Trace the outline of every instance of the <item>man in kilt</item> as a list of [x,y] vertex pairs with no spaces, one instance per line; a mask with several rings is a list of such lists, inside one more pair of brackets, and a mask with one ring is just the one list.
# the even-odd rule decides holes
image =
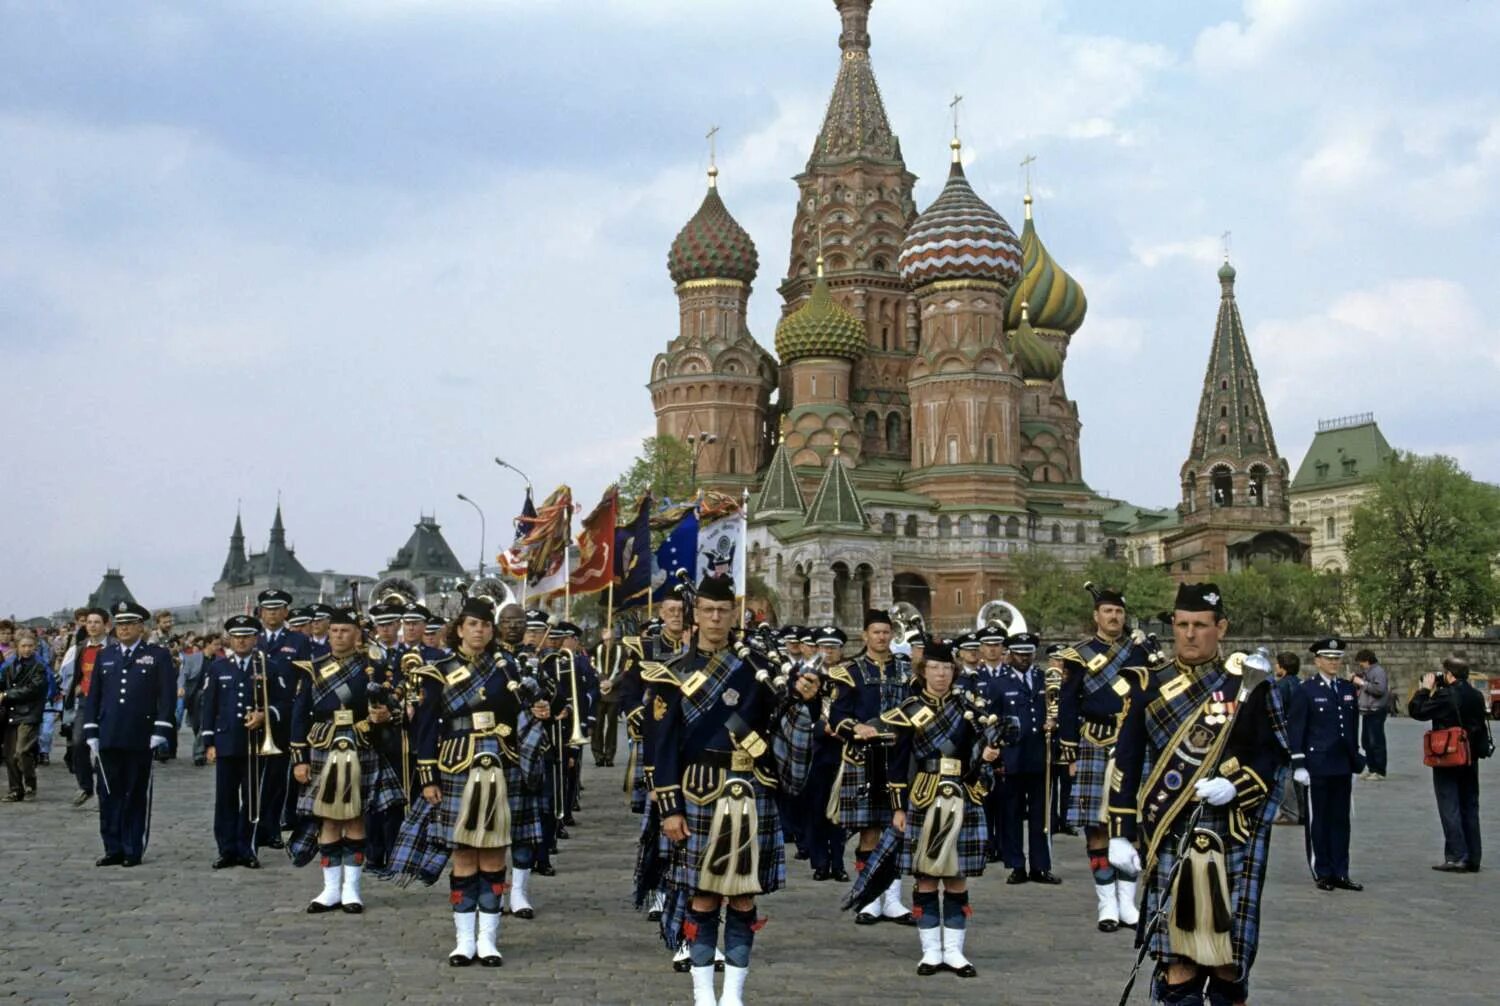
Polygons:
[[[838,824],[859,834],[855,854],[856,870],[862,872],[884,829],[892,822],[892,810],[886,801],[888,738],[880,726],[882,714],[900,706],[910,695],[912,668],[907,659],[891,653],[892,623],[887,611],[869,608],[864,617],[865,648],[861,654],[829,672],[833,693],[828,715],[831,731],[843,744],[839,781]],[[910,924],[913,915],[900,901],[900,877],[883,890],[871,892],[873,900],[857,909],[856,923],[866,925],[887,920]]]
[[318,852],[324,875],[323,891],[308,904],[307,911],[314,914],[340,909],[352,915],[363,911],[360,889],[366,834],[364,811],[382,812],[404,801],[396,774],[384,761],[369,741],[369,656],[361,645],[360,630],[353,612],[341,609],[329,611],[328,654],[297,665],[307,676],[297,690],[291,717],[291,752],[294,781],[301,786],[295,806],[299,821],[287,851],[296,865],[303,866]]
[[[1146,876],[1145,917],[1152,920],[1169,897],[1167,921],[1137,934],[1157,962],[1154,997],[1171,1006],[1226,1006],[1247,1002],[1249,976],[1258,945],[1260,904],[1271,835],[1290,749],[1280,694],[1269,681],[1270,661],[1261,655],[1220,659],[1217,646],[1228,626],[1221,593],[1213,583],[1180,585],[1173,611],[1174,662],[1152,671],[1128,671],[1130,689],[1116,750],[1114,781],[1109,794],[1110,858],[1119,870]],[[1179,868],[1179,849],[1187,853]]]
[[428,810],[409,815],[397,843],[388,876],[403,875],[433,884],[446,862],[451,862],[450,898],[457,942],[449,957],[450,966],[502,966],[499,936],[507,848],[517,874],[529,867],[533,847],[541,836],[540,809],[535,793],[540,784],[540,754],[545,741],[545,701],[534,679],[524,678],[510,656],[495,645],[495,609],[488,597],[467,597],[446,641],[453,654],[435,666],[421,668],[421,696],[413,724],[417,753],[418,784]]
[[551,717],[548,688],[535,672],[531,651],[522,643],[527,627],[528,615],[518,604],[510,603],[500,608],[497,624],[500,639],[496,659],[505,665],[506,673],[517,682],[518,694],[530,703],[528,710],[530,724],[517,741],[517,760],[506,762],[511,810],[511,884],[509,888],[509,909],[516,918],[529,920],[536,916],[529,896],[531,877],[538,864],[543,841],[544,811],[543,758],[549,743],[548,721]]
[[666,665],[650,664],[644,672],[654,691],[649,712],[654,752],[654,798],[660,815],[662,835],[673,844],[664,880],[669,894],[662,930],[669,947],[676,947],[680,932],[689,944],[695,1006],[715,1006],[714,958],[725,900],[724,932],[725,980],[718,1006],[741,1006],[755,932],[764,924],[757,917],[755,895],[776,891],[785,880],[785,854],[774,792],[781,785],[796,793],[806,784],[818,687],[816,675],[799,676],[788,693],[763,668],[772,661],[728,646],[738,604],[729,578],[708,576],[700,584],[694,606],[697,646]]
[[[974,977],[977,971],[963,953],[970,908],[966,880],[981,876],[985,868],[987,836],[983,799],[993,780],[993,763],[1001,756],[998,729],[987,720],[985,699],[977,694],[955,688],[956,661],[950,646],[936,641],[925,649],[921,692],[881,716],[881,723],[896,734],[885,795],[893,827],[903,833],[899,873],[914,876],[913,911],[923,952],[916,973],[926,977],[946,968],[962,978]],[[943,890],[939,906],[939,884]]]
[[1084,830],[1086,848],[1095,885],[1098,930],[1109,933],[1138,922],[1136,902],[1137,876],[1121,873],[1109,859],[1106,802],[1110,766],[1129,689],[1129,677],[1123,674],[1126,668],[1144,669],[1150,662],[1142,640],[1125,632],[1126,602],[1121,592],[1086,585],[1093,598],[1094,635],[1058,653],[1066,675],[1059,700],[1058,733],[1062,760],[1075,766],[1068,823]]

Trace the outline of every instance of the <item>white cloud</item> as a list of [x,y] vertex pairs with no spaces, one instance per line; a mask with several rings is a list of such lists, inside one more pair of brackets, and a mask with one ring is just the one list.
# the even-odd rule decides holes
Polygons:
[[1326,9],[1334,5],[1318,0],[1245,0],[1243,20],[1223,22],[1203,30],[1196,39],[1193,50],[1194,63],[1201,69],[1212,72],[1249,69],[1265,61],[1313,20],[1321,8]]
[[1222,239],[1209,236],[1202,236],[1187,239],[1149,243],[1137,241],[1131,244],[1131,256],[1145,268],[1154,268],[1166,262],[1177,259],[1186,259],[1193,262],[1215,265],[1221,261],[1223,253]]

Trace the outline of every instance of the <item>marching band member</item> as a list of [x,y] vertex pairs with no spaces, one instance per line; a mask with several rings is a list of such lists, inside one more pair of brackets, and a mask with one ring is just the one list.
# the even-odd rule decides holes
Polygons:
[[324,878],[323,891],[308,904],[307,911],[313,915],[341,908],[348,915],[362,912],[361,882],[366,834],[363,814],[367,807],[378,813],[403,801],[396,776],[369,743],[369,690],[371,678],[366,651],[360,646],[360,631],[353,612],[339,608],[328,614],[328,654],[297,665],[308,675],[297,690],[292,713],[291,747],[294,781],[302,786],[295,807],[301,820],[287,849],[296,866],[306,865],[319,852]]
[[[983,798],[993,778],[993,765],[1000,755],[998,740],[986,734],[979,723],[984,709],[984,698],[955,688],[956,663],[950,646],[936,642],[925,649],[921,692],[881,716],[881,723],[897,734],[887,791],[893,826],[904,833],[899,869],[914,876],[913,910],[923,952],[916,973],[926,977],[944,968],[965,979],[978,973],[963,953],[970,909],[967,881],[984,873],[986,836]],[[940,910],[939,885],[943,888]]]
[[654,751],[654,798],[660,814],[662,835],[673,844],[665,881],[670,891],[662,928],[669,947],[676,947],[680,932],[689,945],[695,1006],[714,1006],[714,959],[723,909],[725,980],[718,1006],[741,1006],[755,933],[764,923],[757,919],[755,896],[776,891],[785,880],[785,852],[773,791],[781,784],[799,792],[806,783],[818,687],[816,676],[800,676],[785,699],[763,680],[749,658],[728,648],[737,608],[733,583],[726,578],[706,576],[699,586],[694,606],[697,645],[668,664],[650,664],[645,673],[654,690],[650,714]]
[[267,712],[259,707],[255,690],[258,686],[256,662],[260,622],[248,615],[235,615],[225,621],[224,629],[229,638],[230,652],[214,660],[205,671],[201,707],[206,761],[215,767],[214,835],[219,855],[211,867],[215,870],[239,866],[259,869],[251,811],[252,792],[259,789],[260,780],[251,776],[252,748],[257,741],[251,734],[266,727]]

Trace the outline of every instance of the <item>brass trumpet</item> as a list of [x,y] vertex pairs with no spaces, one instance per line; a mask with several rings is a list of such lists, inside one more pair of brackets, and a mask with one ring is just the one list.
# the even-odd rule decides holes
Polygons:
[[252,707],[246,717],[247,721],[257,713],[261,713],[262,723],[260,729],[262,736],[260,744],[250,746],[246,807],[252,828],[258,828],[262,812],[261,799],[262,777],[265,767],[262,759],[278,756],[283,753],[273,740],[271,728],[268,674],[265,654],[257,649],[252,659]]

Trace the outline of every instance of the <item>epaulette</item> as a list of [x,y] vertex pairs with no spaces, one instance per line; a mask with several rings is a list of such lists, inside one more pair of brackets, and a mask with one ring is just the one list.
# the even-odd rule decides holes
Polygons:
[[895,726],[906,727],[920,726],[933,715],[930,709],[920,696],[911,696],[895,707],[882,714],[880,718],[882,722]]
[[679,674],[666,663],[654,661],[642,661],[641,666],[641,676],[644,682],[658,684],[680,689],[682,685],[682,680]]
[[829,679],[852,688],[856,685],[847,662],[843,662],[836,665],[826,671],[826,675]]
[[315,669],[313,660],[295,660],[291,662],[293,666],[304,671],[310,675],[313,675]]
[[642,640],[639,636],[627,636],[620,640],[620,646],[640,659],[644,659],[644,644]]
[[1076,647],[1082,643],[1069,646],[1067,646],[1057,652],[1055,658],[1063,662],[1068,663],[1084,664],[1086,662]]

